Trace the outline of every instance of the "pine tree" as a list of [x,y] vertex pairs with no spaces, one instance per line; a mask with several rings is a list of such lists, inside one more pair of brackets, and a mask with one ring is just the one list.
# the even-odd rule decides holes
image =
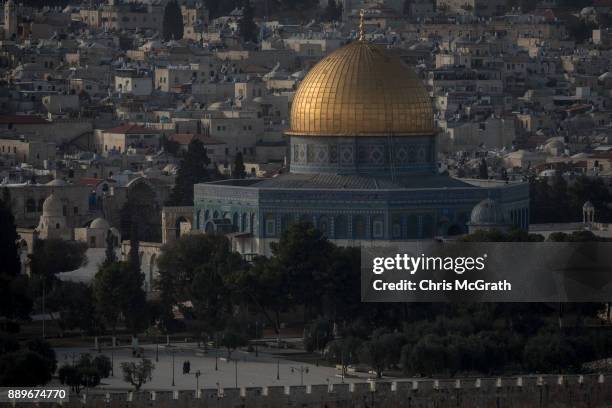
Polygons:
[[234,178],[240,179],[244,179],[246,177],[245,164],[244,166],[243,156],[241,152],[238,152],[235,157],[234,168]]
[[130,249],[128,259],[129,269],[140,274],[141,270],[139,248],[140,241],[139,240],[139,232],[137,219],[135,214],[132,214],[131,220],[130,231]]
[[27,317],[32,307],[32,303],[29,297],[26,277],[20,276],[21,266],[17,244],[18,234],[17,235],[15,220],[10,206],[11,200],[9,191],[6,187],[3,191],[3,196],[0,202],[0,262],[2,262],[0,269],[0,315],[10,319],[16,317]]
[[325,17],[327,21],[333,21],[333,17],[335,14],[336,5],[335,0],[328,0],[327,7],[326,5],[325,12]]
[[207,168],[210,162],[206,153],[206,149],[201,141],[194,139],[190,144],[188,150],[185,154],[175,180],[175,184],[167,204],[175,206],[192,206],[194,195],[194,185],[203,182],[213,180],[213,173]]
[[479,178],[484,179],[488,179],[488,166],[486,161],[483,157],[479,166]]
[[103,266],[107,266],[115,262],[117,262],[117,258],[114,245],[114,237],[110,230],[107,233],[106,240],[106,244],[105,259],[103,263]]
[[325,11],[326,19],[329,21],[337,21],[340,19],[342,12],[342,6],[340,2],[338,2],[337,4],[335,0],[329,0]]
[[180,6],[176,0],[171,0],[165,6],[163,18],[163,37],[165,41],[172,40],[178,40],[183,38],[184,23]]
[[246,0],[242,12],[242,17],[239,19],[238,24],[239,35],[244,42],[250,42],[257,43],[257,26],[254,21],[254,11],[252,6],[250,0]]
[[18,234],[17,234],[15,221],[11,207],[11,199],[9,189],[5,188],[2,195],[2,199],[0,202],[0,259],[2,263],[1,271],[8,276],[18,276],[21,270],[20,261],[17,245]]

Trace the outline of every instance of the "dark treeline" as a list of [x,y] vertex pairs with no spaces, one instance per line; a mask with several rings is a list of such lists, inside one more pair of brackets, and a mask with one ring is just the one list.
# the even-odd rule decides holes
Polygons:
[[603,179],[579,176],[569,184],[561,175],[557,174],[550,180],[544,178],[540,179],[532,178],[530,182],[530,223],[582,222],[583,213],[582,209],[586,201],[590,201],[594,205],[596,213],[596,222],[612,222],[612,210],[608,207],[608,203],[612,202],[612,197]]

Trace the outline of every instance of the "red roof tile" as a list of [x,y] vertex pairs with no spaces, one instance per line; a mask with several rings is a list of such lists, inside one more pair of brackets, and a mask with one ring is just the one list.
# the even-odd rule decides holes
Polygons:
[[103,179],[95,178],[82,178],[78,180],[77,179],[77,184],[83,185],[94,186],[98,185],[99,183],[103,181]]

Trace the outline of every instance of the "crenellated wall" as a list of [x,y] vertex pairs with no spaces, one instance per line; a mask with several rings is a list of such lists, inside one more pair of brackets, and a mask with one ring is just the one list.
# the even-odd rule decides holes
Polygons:
[[429,407],[444,408],[448,407],[461,408],[487,407],[506,408],[577,408],[584,407],[595,408],[612,407],[612,378],[601,375],[586,375],[582,376],[537,376],[476,379],[429,380],[340,384],[285,387],[281,386],[219,389],[201,389],[197,397],[194,390],[180,391],[151,391],[91,394],[86,397],[74,397],[62,407],[165,408],[206,408],[210,407],[229,408],[245,407],[254,408],[300,407],[305,408],[325,407],[330,408],[391,408],[400,407],[423,408]]

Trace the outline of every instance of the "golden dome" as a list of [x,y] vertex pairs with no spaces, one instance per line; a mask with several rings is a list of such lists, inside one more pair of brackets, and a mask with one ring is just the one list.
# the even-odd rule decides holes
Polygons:
[[291,111],[291,129],[286,133],[290,135],[321,136],[376,136],[399,135],[426,135],[434,133],[433,113],[430,98],[420,80],[412,69],[407,66],[396,56],[390,55],[380,47],[363,41],[356,41],[335,51],[315,65],[308,73],[299,87],[294,98]]

